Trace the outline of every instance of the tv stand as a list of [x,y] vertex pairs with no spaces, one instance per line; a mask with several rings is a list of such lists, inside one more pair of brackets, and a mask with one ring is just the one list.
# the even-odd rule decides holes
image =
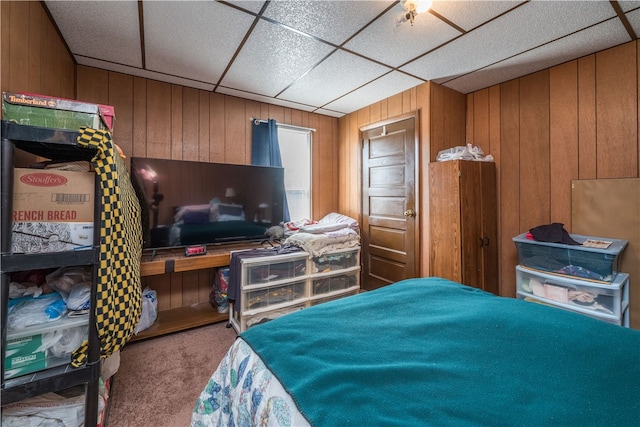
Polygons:
[[[195,272],[207,275],[206,269],[229,266],[231,251],[259,248],[264,246],[258,242],[245,242],[220,245],[207,245],[207,254],[195,256],[185,257],[183,248],[161,249],[143,253],[140,266],[143,287],[148,286],[158,292],[158,313],[156,322],[149,328],[132,337],[131,341],[137,341],[214,323],[228,321],[228,313],[219,313],[209,304],[208,292],[197,291],[195,294],[184,286],[180,286],[176,289],[170,285],[172,276],[177,273],[191,274]],[[155,283],[162,283],[161,289],[156,289]],[[212,289],[213,284],[210,280],[208,291]]]

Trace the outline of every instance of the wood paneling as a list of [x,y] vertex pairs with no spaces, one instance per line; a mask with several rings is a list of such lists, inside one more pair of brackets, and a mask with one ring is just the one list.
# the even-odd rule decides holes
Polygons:
[[40,2],[1,1],[2,39],[1,57],[2,61],[1,82],[1,90],[12,92],[28,92],[75,99],[75,81],[74,62],[42,7]]
[[[338,210],[338,119],[243,99],[121,74],[78,65],[77,79],[78,97],[87,101],[114,105],[116,113],[114,141],[119,144],[127,156],[136,156],[245,164],[251,163],[251,117],[266,119],[273,118],[278,122],[316,128],[313,137],[313,186],[314,190],[313,217],[320,218],[330,212]],[[213,268],[200,271],[180,272],[145,278],[144,284],[158,291],[159,310],[166,310],[207,301],[213,281]]]
[[502,295],[515,296],[515,267],[518,263],[517,254],[512,238],[534,226],[552,222],[562,222],[571,233],[571,179],[578,179],[638,177],[638,46],[635,41],[489,88],[489,103],[483,101],[485,90],[467,94],[467,105],[474,110],[467,112],[467,138],[483,135],[486,125],[490,128],[491,149],[498,171],[498,182],[500,253],[500,282]]

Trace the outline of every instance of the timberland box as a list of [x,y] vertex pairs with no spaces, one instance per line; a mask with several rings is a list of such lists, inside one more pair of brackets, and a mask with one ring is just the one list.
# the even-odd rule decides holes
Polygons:
[[102,130],[109,130],[106,122],[101,113],[99,106],[95,104],[59,98],[37,95],[4,92],[2,99],[2,112],[4,120],[23,125],[72,130],[76,131],[83,127],[87,127]]
[[88,249],[93,245],[94,216],[95,172],[75,172],[69,171],[14,168],[14,179],[12,253],[28,253],[51,252]]

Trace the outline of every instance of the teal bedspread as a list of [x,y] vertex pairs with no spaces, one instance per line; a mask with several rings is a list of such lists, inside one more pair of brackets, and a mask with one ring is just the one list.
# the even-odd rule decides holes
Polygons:
[[442,279],[425,278],[407,280],[373,291],[315,306],[251,328],[241,335],[291,394],[303,415],[316,426],[640,426],[640,331],[627,329],[566,311],[510,298],[503,298]]

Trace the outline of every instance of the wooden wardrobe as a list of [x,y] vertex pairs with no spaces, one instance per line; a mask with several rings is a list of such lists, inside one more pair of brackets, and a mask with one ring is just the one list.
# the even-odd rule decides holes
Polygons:
[[431,240],[430,275],[442,277],[497,294],[499,293],[498,270],[497,205],[496,171],[494,162],[458,160],[429,163],[430,197],[430,230]]

